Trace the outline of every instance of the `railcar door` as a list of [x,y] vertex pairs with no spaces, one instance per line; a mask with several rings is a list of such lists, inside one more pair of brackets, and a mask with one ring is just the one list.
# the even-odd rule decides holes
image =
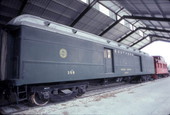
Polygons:
[[113,71],[113,57],[112,53],[113,55],[113,50],[112,49],[104,48],[104,55],[105,69],[105,73],[112,73]]
[[140,72],[144,71],[143,70],[142,65],[142,61],[141,56],[136,55],[134,56],[135,68],[137,73]]
[[0,28],[0,81],[2,79],[1,70],[1,57],[2,53],[1,55],[2,45],[2,30]]
[[6,65],[7,51],[7,32],[1,30],[0,41],[0,80],[5,80],[6,72]]

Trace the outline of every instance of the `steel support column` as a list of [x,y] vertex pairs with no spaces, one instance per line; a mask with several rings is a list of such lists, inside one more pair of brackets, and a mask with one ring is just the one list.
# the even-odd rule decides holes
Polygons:
[[141,39],[129,46],[131,47],[137,44],[148,37],[150,35],[146,35],[148,36],[145,36]]
[[[144,5],[147,10],[148,14],[149,12],[151,16],[154,17],[154,16],[151,11],[148,7],[143,0],[141,0],[142,4]],[[161,23],[159,22],[158,22],[163,29],[165,29]],[[150,20],[150,22],[154,27],[154,25]]]
[[120,19],[111,24],[111,25],[98,35],[101,36],[105,34],[107,32],[113,27],[119,23],[122,19],[121,17]]
[[159,39],[157,39],[152,42],[158,41],[169,42],[170,42],[170,41]]
[[[117,12],[114,11],[110,8],[99,1],[99,3],[108,9],[113,13],[116,15],[116,21],[114,22],[108,27],[103,31],[97,35],[101,36],[105,34],[107,32],[113,27],[119,23],[123,18],[124,20],[124,18],[117,14],[124,9],[124,7],[120,8]],[[120,16],[121,18],[118,20],[117,21],[117,16]],[[125,20],[129,23],[131,23],[127,20]],[[133,24],[132,24],[133,26],[135,25]],[[114,3],[113,2],[113,4],[114,4]]]
[[170,21],[170,18],[164,18],[152,17],[138,16],[130,16],[124,15],[126,16],[122,16],[119,20],[116,21],[107,28],[101,33],[98,35],[101,36],[103,35],[107,32],[113,27],[118,24],[121,20],[126,19],[133,19],[144,20],[157,21],[163,21],[167,22]]
[[169,22],[170,20],[170,18],[166,18],[154,17],[138,16],[132,16],[124,15],[123,18],[124,20],[124,18],[129,19],[134,19],[143,20],[156,21],[162,21]]
[[166,32],[170,33],[170,30],[159,29],[151,28],[143,27],[139,27],[137,28],[129,33],[129,34],[126,35],[116,42],[121,42],[122,41],[132,34],[138,30],[142,29],[146,30],[157,31],[162,32]]
[[24,9],[27,4],[28,0],[22,0],[23,3],[22,4],[19,10],[18,16],[19,15],[21,15]]
[[150,42],[146,44],[140,48],[138,49],[140,50],[148,45],[152,43],[153,42]]
[[170,39],[170,37],[161,36],[153,34],[148,34],[150,35],[145,36],[141,39],[129,46],[131,47],[137,44],[148,37],[148,36],[151,37],[158,37],[163,38]]

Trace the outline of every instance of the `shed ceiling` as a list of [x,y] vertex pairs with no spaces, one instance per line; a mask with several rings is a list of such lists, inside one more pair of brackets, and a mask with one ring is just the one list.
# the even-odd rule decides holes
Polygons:
[[[170,40],[170,9],[169,11],[170,1],[168,0],[0,0],[0,26],[3,27],[9,21],[13,18],[22,14],[29,14],[37,16],[59,23],[79,29],[113,40],[134,48],[140,49],[153,42],[159,40],[161,40],[169,42]],[[101,6],[105,8],[101,9]]]

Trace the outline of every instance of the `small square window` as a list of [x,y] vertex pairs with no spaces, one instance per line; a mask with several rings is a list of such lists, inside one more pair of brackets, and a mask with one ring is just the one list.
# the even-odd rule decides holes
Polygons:
[[111,58],[111,50],[107,50],[108,56],[108,58]]

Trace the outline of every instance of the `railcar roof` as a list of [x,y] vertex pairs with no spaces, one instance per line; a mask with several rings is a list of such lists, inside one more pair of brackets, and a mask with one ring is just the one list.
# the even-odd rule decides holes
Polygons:
[[69,36],[73,36],[77,38],[84,39],[89,41],[96,42],[101,44],[108,45],[113,47],[113,46],[119,49],[121,49],[135,53],[141,53],[139,54],[149,55],[145,53],[138,50],[116,42],[112,40],[107,39],[93,34],[87,32],[74,28],[63,25],[52,21],[35,16],[29,15],[22,15],[15,18],[8,23],[8,25],[24,25],[41,29],[45,30],[59,33],[68,35]]

